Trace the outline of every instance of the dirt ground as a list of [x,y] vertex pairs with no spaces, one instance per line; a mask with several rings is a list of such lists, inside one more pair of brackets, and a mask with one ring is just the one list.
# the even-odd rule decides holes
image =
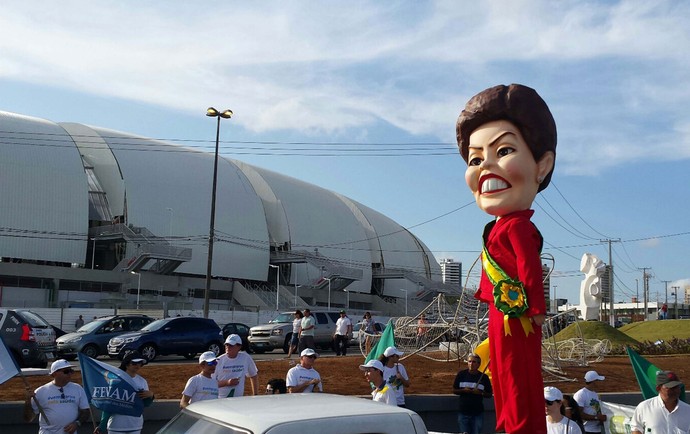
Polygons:
[[[593,369],[607,378],[599,387],[599,392],[640,392],[627,356],[608,356],[604,361],[592,364],[588,367],[566,367],[565,370],[568,377],[577,381],[564,381],[549,383],[559,388],[565,393],[573,393],[584,385],[583,375],[586,371]],[[410,377],[411,386],[406,389],[406,394],[452,394],[452,383],[458,370],[466,367],[458,362],[439,362],[415,355],[402,360]],[[321,375],[325,392],[347,395],[364,395],[368,393],[368,385],[358,367],[363,361],[361,355],[343,357],[325,356],[316,360],[315,368]],[[198,373],[198,367],[192,364],[160,365],[155,362],[144,367],[141,372],[158,399],[178,399],[188,378]],[[265,389],[266,382],[273,378],[284,378],[288,369],[298,360],[293,356],[292,360],[283,359],[268,361],[256,361],[259,371],[260,393]],[[645,358],[660,368],[675,371],[683,381],[690,379],[690,365],[687,360],[689,355],[675,355],[671,356],[650,356]],[[0,401],[11,401],[22,400],[24,396],[24,386],[21,378],[14,378],[0,385]],[[25,377],[33,389],[51,380],[48,376]],[[77,372],[74,376],[74,381],[81,383],[81,375]]]

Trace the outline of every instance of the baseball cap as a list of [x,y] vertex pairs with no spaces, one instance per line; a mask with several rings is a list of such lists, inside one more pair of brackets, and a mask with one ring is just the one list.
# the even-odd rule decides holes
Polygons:
[[561,401],[563,398],[562,392],[557,388],[549,386],[545,387],[544,388],[544,396],[545,400],[552,401]]
[[128,351],[122,360],[122,365],[126,365],[130,363],[142,363],[146,364],[147,360],[141,355],[139,351],[135,350],[131,351]]
[[383,354],[384,354],[385,357],[390,357],[394,355],[401,356],[404,354],[403,352],[399,351],[396,347],[392,346],[391,346],[387,348],[386,348]]
[[586,373],[584,377],[585,381],[588,382],[592,382],[598,380],[604,380],[605,378],[604,376],[600,376],[597,372],[592,370],[587,372]]
[[213,361],[217,359],[215,353],[211,351],[209,351],[202,353],[199,357],[199,363],[205,363]]
[[231,334],[226,338],[225,343],[227,345],[232,345],[230,346],[238,345],[242,345],[242,341],[240,336],[236,334]]
[[67,368],[73,368],[74,366],[72,365],[67,361],[63,359],[59,359],[57,360],[51,364],[50,373],[51,375],[57,371]]
[[360,370],[365,371],[369,368],[374,368],[382,372],[383,372],[383,364],[378,360],[371,360],[364,365],[360,365],[359,368]]
[[663,386],[667,388],[672,388],[683,384],[679,379],[675,373],[671,371],[657,371],[656,378],[656,386]]
[[314,350],[310,348],[306,348],[300,353],[300,357],[307,356],[313,356],[318,357],[319,355]]
[[340,310],[340,312],[338,313],[342,314],[346,314],[346,311],[344,310]]

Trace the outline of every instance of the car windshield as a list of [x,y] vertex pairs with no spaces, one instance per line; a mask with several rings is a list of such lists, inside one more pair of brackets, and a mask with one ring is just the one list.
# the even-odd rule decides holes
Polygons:
[[23,318],[30,326],[35,327],[50,327],[50,324],[39,315],[33,312],[29,311],[17,311],[17,314]]
[[149,331],[153,331],[161,329],[163,327],[171,321],[171,319],[161,319],[152,322],[145,327],[139,330],[144,332]]
[[291,323],[294,319],[294,314],[292,313],[281,313],[275,318],[269,321],[269,323]]
[[77,333],[89,333],[94,331],[101,327],[104,324],[110,320],[107,319],[103,319],[99,320],[95,320],[83,325],[82,327],[77,330]]

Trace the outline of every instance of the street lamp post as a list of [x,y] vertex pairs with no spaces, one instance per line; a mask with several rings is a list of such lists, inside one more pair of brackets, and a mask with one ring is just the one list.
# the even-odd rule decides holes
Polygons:
[[218,162],[219,152],[219,140],[220,122],[221,118],[228,119],[234,114],[231,110],[227,110],[220,112],[210,106],[207,110],[206,115],[210,117],[217,117],[217,123],[214,164],[212,185],[211,208],[210,222],[208,244],[208,255],[206,281],[204,296],[203,314],[204,318],[208,318],[209,314],[210,291],[211,285],[212,264],[214,235],[216,199]]
[[331,307],[331,278],[324,277],[324,279],[328,281],[328,306],[327,306],[330,311]]
[[93,241],[92,250],[92,271],[95,267],[95,255],[96,243],[96,239],[95,237],[91,239]]
[[346,307],[347,305],[346,309],[349,310],[350,303],[349,300],[349,291],[346,289],[343,290],[346,292],[347,302]]
[[405,289],[399,289],[405,293],[405,316],[408,316],[408,291]]
[[172,235],[173,215],[173,210],[171,207],[167,207],[166,210],[170,213],[169,220],[169,238],[172,239]]
[[276,311],[279,311],[279,275],[280,267],[276,265],[270,264],[269,265],[270,268],[275,268],[276,270]]
[[675,296],[674,305],[674,319],[678,319],[678,294],[680,287],[676,286],[671,287],[675,291],[670,295]]
[[141,277],[141,273],[139,272],[130,271],[131,274],[138,275],[137,295],[136,305],[136,309],[139,310],[140,304],[140,299]]

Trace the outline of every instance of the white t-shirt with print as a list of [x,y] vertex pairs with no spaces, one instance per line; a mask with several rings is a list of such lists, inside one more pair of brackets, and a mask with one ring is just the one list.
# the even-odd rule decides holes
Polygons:
[[219,387],[218,398],[235,397],[239,397],[244,395],[245,385],[245,377],[254,377],[259,373],[255,363],[248,353],[240,351],[234,359],[229,358],[227,354],[224,354],[217,359],[217,364],[214,377],[217,381],[221,381],[235,378],[239,378],[239,383],[235,386]]
[[[578,405],[584,409],[584,413],[591,415],[595,415],[601,412],[601,402],[597,393],[586,388],[582,388],[573,395],[574,400],[578,403]],[[583,420],[583,425],[586,432],[601,432],[601,422],[597,420]]]
[[396,374],[399,372],[403,378],[408,382],[409,378],[404,366],[399,363],[391,367],[384,366],[383,377],[384,378],[396,397],[396,401],[397,405],[405,405],[404,391],[404,387],[401,381],[397,378]]
[[[64,427],[77,420],[80,409],[84,410],[89,409],[89,403],[85,392],[81,385],[71,382],[61,388],[51,382],[39,387],[35,391],[36,399],[40,404],[47,418],[50,422],[50,426],[46,421],[43,415],[39,416],[39,434],[64,434]],[[40,414],[34,398],[31,401],[32,408],[35,414]]]
[[190,403],[213,399],[218,399],[218,390],[217,381],[213,378],[204,377],[201,373],[190,378],[187,382],[182,394],[190,397]]
[[[295,387],[308,381],[315,379],[321,380],[320,374],[314,369],[310,369],[304,368],[300,363],[289,370],[288,371],[286,377],[286,387]],[[315,385],[311,384],[304,389],[303,393],[313,392]],[[323,391],[322,385],[321,381],[317,384],[319,391]]]
[[573,421],[564,416],[561,421],[553,423],[554,422],[549,422],[548,417],[546,422],[547,430],[547,434],[583,434],[576,422]]

